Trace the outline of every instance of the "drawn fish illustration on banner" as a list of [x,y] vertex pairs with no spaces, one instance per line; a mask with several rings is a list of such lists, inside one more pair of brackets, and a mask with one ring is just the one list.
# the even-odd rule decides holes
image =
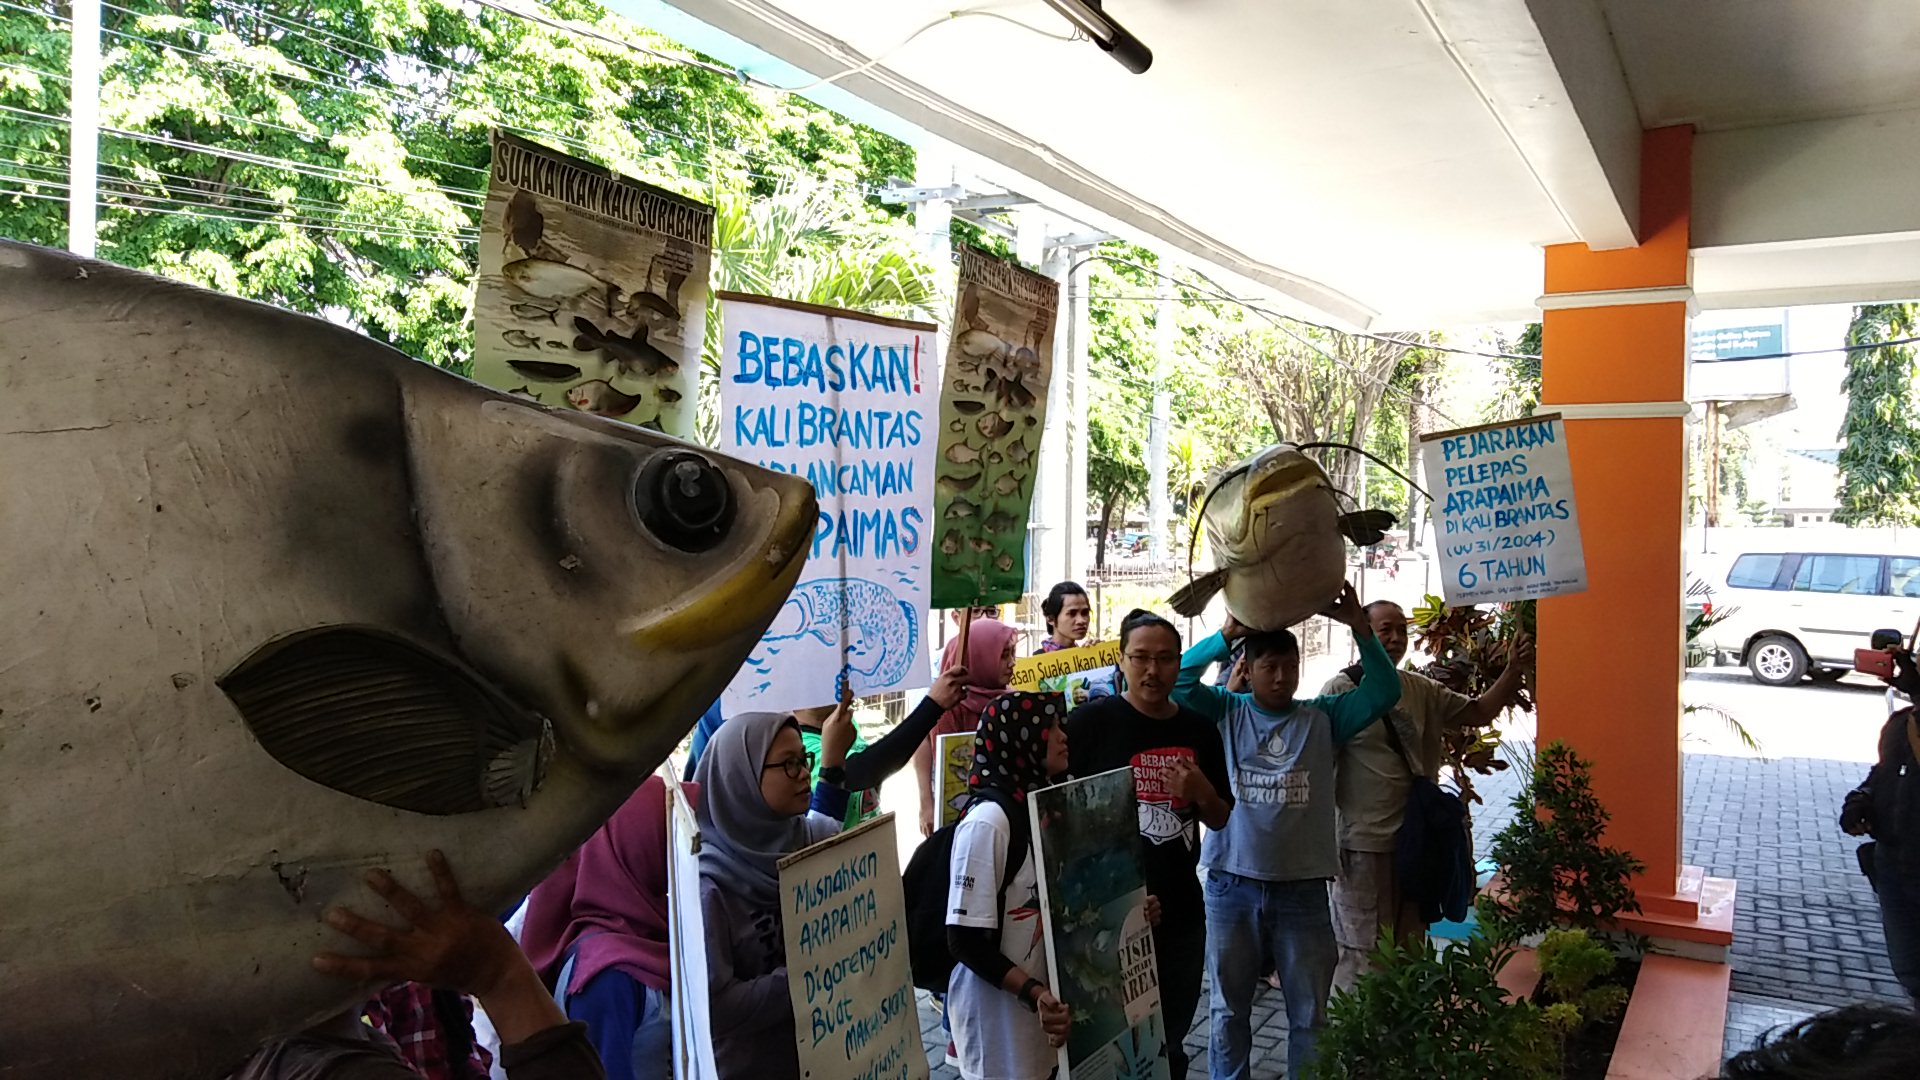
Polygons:
[[932,591],[933,607],[952,608],[1016,601],[1025,590],[1028,523],[1046,411],[1060,290],[1058,281],[967,247],[961,248],[957,307],[943,375],[934,510],[936,515]]

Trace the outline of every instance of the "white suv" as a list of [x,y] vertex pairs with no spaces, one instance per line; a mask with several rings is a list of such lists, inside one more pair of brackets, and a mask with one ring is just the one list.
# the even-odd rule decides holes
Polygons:
[[1714,609],[1733,609],[1730,618],[1705,632],[1703,645],[1716,656],[1746,665],[1756,680],[1769,685],[1794,685],[1809,675],[1820,681],[1836,680],[1852,670],[1854,650],[1868,647],[1874,629],[1911,629],[1920,615],[1920,556],[1809,552],[1757,553],[1741,554],[1730,566],[1723,587],[1715,588]]

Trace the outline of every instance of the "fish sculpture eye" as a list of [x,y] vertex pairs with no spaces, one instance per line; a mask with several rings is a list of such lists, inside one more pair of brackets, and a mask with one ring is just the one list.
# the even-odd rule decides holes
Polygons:
[[736,509],[733,491],[725,475],[701,455],[687,451],[675,451],[656,456],[637,473],[632,494],[632,506],[636,519],[646,530],[666,544],[683,551],[699,553],[714,549],[724,539],[734,520]]

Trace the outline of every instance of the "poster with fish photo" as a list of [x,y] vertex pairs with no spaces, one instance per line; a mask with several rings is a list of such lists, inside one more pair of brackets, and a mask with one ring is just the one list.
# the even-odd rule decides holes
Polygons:
[[809,480],[820,506],[808,561],[786,603],[723,696],[726,711],[785,710],[837,702],[844,679],[857,697],[927,687],[931,680],[927,620],[935,441],[932,325],[762,297],[723,292],[720,389],[721,447],[725,453]]
[[929,1073],[909,959],[906,914],[894,815],[886,814],[785,857],[779,863],[781,922],[801,1076],[819,1078],[926,1080]]
[[483,384],[560,408],[573,408],[686,438],[693,436],[712,244],[713,208],[496,130],[488,194],[483,213],[475,303],[474,378]]
[[674,1052],[674,1080],[717,1080],[718,1072],[712,1053],[709,985],[703,908],[700,895],[699,855],[701,839],[695,808],[670,768],[661,771],[667,796],[670,1002]]
[[935,804],[938,818],[935,827],[942,827],[959,821],[969,799],[969,781],[975,753],[975,734],[971,732],[937,735],[936,771],[933,779]]
[[1072,1005],[1072,1024],[1067,1043],[1060,1051],[1060,1080],[1166,1080],[1170,1076],[1154,942],[1147,916],[1147,888],[1140,844],[1134,769],[1125,767],[1029,793],[1028,804],[1037,863],[1049,982],[1057,998]]
[[957,307],[942,377],[935,506],[936,520],[931,603],[938,609],[1013,602],[1025,591],[1028,523],[1046,410],[1060,289],[1058,281],[968,247],[960,248]]
[[1093,700],[1120,692],[1118,664],[1121,649],[1117,640],[1036,654],[1016,661],[1009,688],[1064,693],[1071,708]]
[[1587,577],[1564,422],[1558,414],[1541,414],[1521,420],[1424,435],[1422,453],[1432,493],[1444,598],[1450,606],[1508,602],[1585,592]]

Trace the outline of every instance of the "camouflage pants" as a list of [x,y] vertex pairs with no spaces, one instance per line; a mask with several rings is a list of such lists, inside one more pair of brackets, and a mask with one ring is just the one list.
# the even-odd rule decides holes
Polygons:
[[1335,935],[1339,952],[1334,981],[1335,992],[1349,991],[1369,966],[1382,930],[1392,930],[1402,943],[1417,940],[1424,930],[1417,907],[1403,899],[1395,877],[1393,852],[1366,852],[1343,849],[1340,854],[1340,869],[1332,890]]

